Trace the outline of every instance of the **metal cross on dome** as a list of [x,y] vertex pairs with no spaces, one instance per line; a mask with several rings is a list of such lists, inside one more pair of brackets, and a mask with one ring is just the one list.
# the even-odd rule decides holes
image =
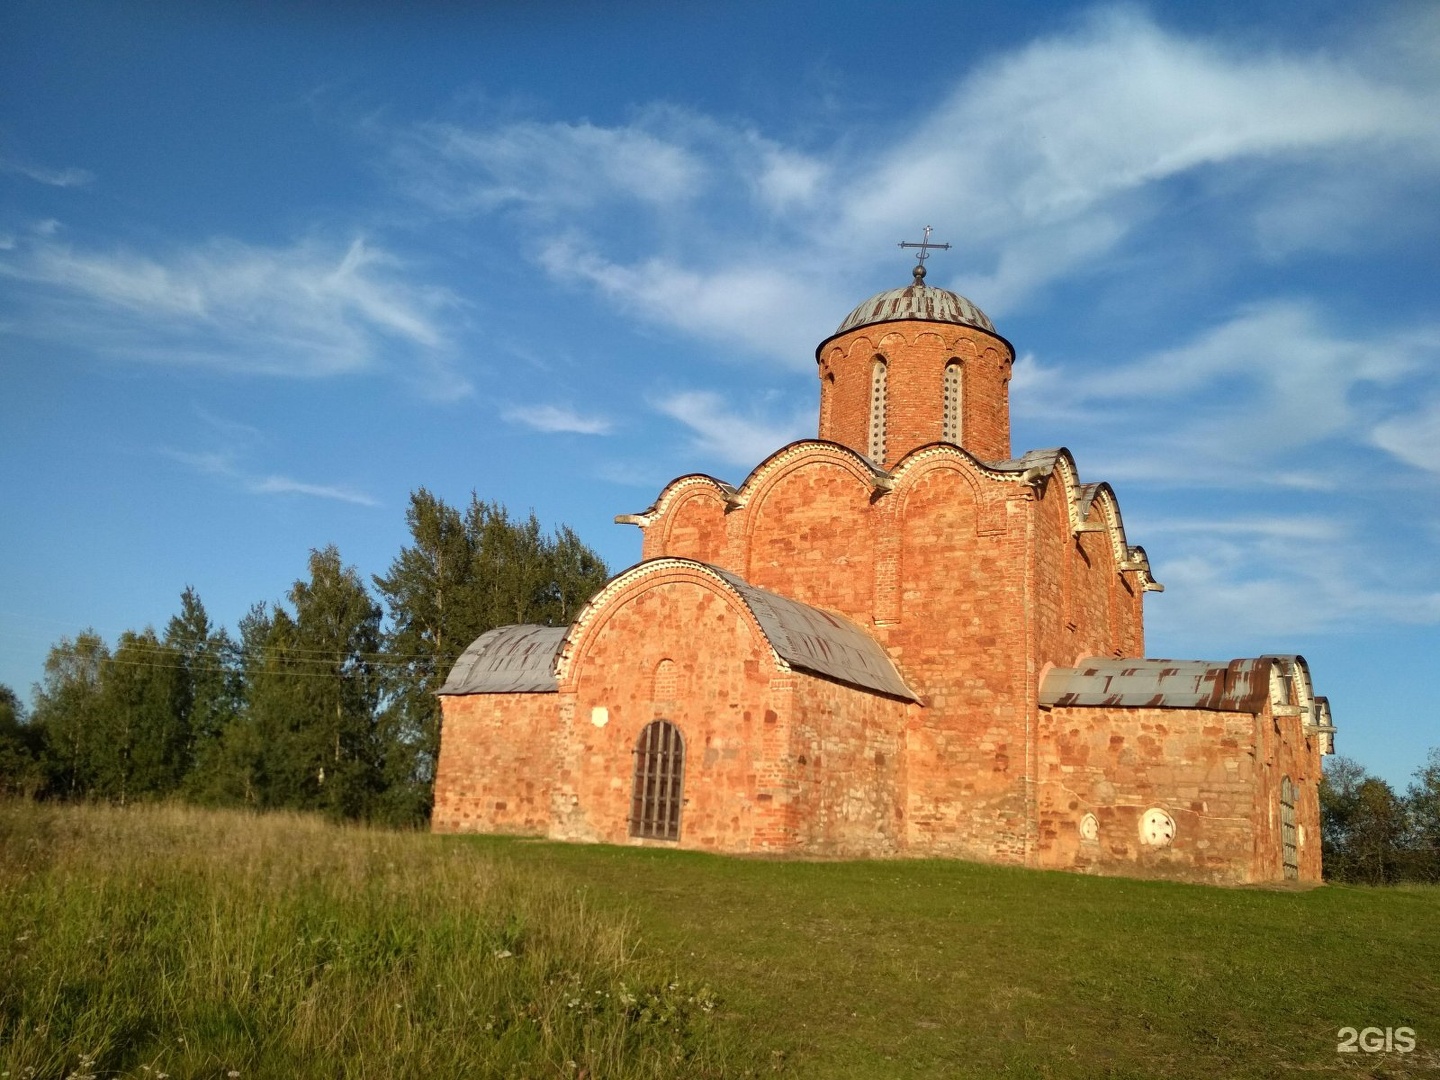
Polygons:
[[897,245],[903,249],[910,248],[919,249],[917,255],[917,265],[912,272],[918,283],[925,275],[924,261],[929,257],[931,249],[942,250],[947,250],[952,246],[948,243],[933,243],[929,240],[932,230],[932,226],[926,225],[923,231],[923,237],[921,242],[901,242]]

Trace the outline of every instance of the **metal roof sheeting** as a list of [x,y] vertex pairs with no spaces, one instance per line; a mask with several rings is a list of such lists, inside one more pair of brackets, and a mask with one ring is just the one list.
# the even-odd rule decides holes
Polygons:
[[906,684],[884,649],[858,625],[843,617],[754,586],[730,572],[711,567],[712,571],[732,586],[754,615],[774,650],[792,668],[918,703],[919,698]]
[[1043,706],[1065,706],[1181,708],[1260,713],[1269,697],[1272,658],[1240,659],[1229,661],[1180,661],[1160,659],[1094,659],[1085,660],[1075,668],[1054,668],[1045,675],[1038,699]]
[[[921,700],[907,685],[884,649],[855,622],[754,586],[735,575],[709,565],[685,560],[664,560],[691,565],[723,580],[751,611],[774,652],[793,669],[906,700]],[[530,692],[557,692],[556,661],[570,627],[516,625],[490,630],[469,646],[454,665],[439,695]]]
[[843,321],[831,337],[836,337],[862,326],[892,321],[911,319],[925,321],[950,323],[975,327],[993,334],[995,329],[990,319],[968,299],[951,291],[921,284],[913,284],[906,287],[882,292],[861,303]]
[[558,685],[554,672],[555,659],[569,626],[510,625],[494,629],[480,636],[461,654],[438,693],[442,695],[529,692],[557,692]]

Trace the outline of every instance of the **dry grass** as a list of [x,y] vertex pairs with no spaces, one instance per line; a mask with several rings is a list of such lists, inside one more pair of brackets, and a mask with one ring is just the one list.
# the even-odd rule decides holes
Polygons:
[[711,994],[641,954],[632,922],[594,909],[582,889],[559,875],[424,835],[343,828],[300,815],[224,813],[181,807],[48,807],[0,803],[0,1073],[21,1077],[519,1076],[642,1077],[733,1075],[748,1070],[722,1043]]

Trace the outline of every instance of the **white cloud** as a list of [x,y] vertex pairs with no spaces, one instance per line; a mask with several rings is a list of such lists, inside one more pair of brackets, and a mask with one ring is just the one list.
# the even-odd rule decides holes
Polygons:
[[1382,401],[1403,385],[1430,378],[1440,353],[1440,330],[1400,328],[1370,337],[1337,333],[1324,312],[1306,302],[1275,300],[1251,305],[1179,346],[1087,372],[1048,368],[1040,376],[1029,370],[1016,388],[1018,414],[1062,410],[1105,426],[1110,459],[1100,463],[1108,479],[1137,479],[1186,485],[1200,481],[1323,489],[1334,486],[1323,465],[1296,456],[1336,439],[1352,445],[1371,442],[1410,462],[1426,446],[1424,418],[1377,423]]
[[556,279],[586,283],[637,316],[740,351],[778,357],[801,369],[813,368],[815,339],[810,327],[828,317],[825,293],[801,272],[788,271],[780,264],[745,264],[706,273],[667,259],[656,258],[640,264],[623,265],[559,239],[544,247],[542,263]]
[[[558,225],[565,241],[544,247],[537,257],[556,279],[580,282],[649,321],[712,341],[731,338],[747,353],[790,358],[797,365],[856,299],[855,284],[882,263],[895,266],[893,244],[923,222],[934,222],[964,249],[967,272],[949,277],[992,314],[1018,308],[1049,282],[1115,268],[1117,252],[1165,214],[1175,180],[1187,181],[1187,200],[1234,224],[1244,250],[1227,249],[1225,258],[1260,260],[1295,251],[1369,242],[1367,232],[1335,227],[1353,216],[1365,184],[1375,207],[1399,190],[1423,200],[1440,170],[1440,78],[1420,64],[1379,66],[1375,53],[1336,54],[1265,51],[1169,32],[1133,9],[1110,10],[972,69],[907,126],[893,125],[872,146],[843,143],[813,151],[785,145],[752,129],[666,105],[650,106],[622,125],[522,122],[424,127],[402,143],[403,171],[412,191],[437,209],[468,212],[517,205]],[[628,213],[594,214],[600,200],[628,200]]]
[[584,210],[605,199],[624,198],[644,203],[669,204],[691,198],[704,183],[707,170],[703,160],[685,149],[639,128],[605,128],[586,123],[517,122],[489,128],[464,128],[451,124],[422,126],[396,150],[413,194],[448,213],[484,212],[513,203],[548,213]]
[[63,188],[78,187],[91,183],[94,179],[94,174],[84,169],[77,168],[53,169],[6,157],[0,157],[0,172],[17,174],[44,185]]
[[787,418],[774,419],[755,415],[742,415],[732,410],[719,394],[700,391],[685,391],[654,401],[655,409],[687,426],[693,434],[692,446],[698,452],[730,464],[751,468],[781,446],[798,439],[813,435],[813,417],[809,410],[794,413]]
[[378,501],[363,492],[344,486],[314,484],[279,475],[252,478],[244,482],[246,490],[259,494],[294,494],[349,503],[369,507],[379,506]]
[[1440,474],[1440,400],[1435,400],[1419,410],[1392,417],[1376,425],[1372,433],[1374,443],[1400,460],[1419,469]]
[[199,452],[184,451],[166,448],[159,452],[201,474],[231,481],[244,491],[258,495],[298,495],[376,508],[380,503],[364,491],[345,485],[320,484],[303,481],[280,474],[257,475],[243,468],[238,453],[229,449]]
[[340,249],[309,241],[286,248],[264,248],[233,241],[216,241],[158,256],[123,250],[108,252],[80,250],[55,238],[53,230],[22,244],[0,261],[0,275],[20,285],[26,306],[17,327],[33,336],[81,342],[102,355],[170,364],[207,366],[235,373],[316,377],[362,372],[399,360],[401,369],[442,396],[459,396],[470,388],[453,369],[444,319],[458,301],[447,289],[408,282],[400,260],[360,238]]
[[571,433],[589,435],[608,435],[614,427],[607,418],[582,416],[571,408],[551,405],[530,406],[517,406],[506,409],[503,414],[506,419],[546,433]]

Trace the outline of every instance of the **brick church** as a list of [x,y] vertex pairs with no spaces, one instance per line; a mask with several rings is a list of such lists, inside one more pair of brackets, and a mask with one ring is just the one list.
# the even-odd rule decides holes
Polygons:
[[721,852],[806,856],[943,856],[1040,867],[1230,883],[1321,879],[1318,782],[1335,731],[1303,658],[1291,654],[1206,662],[1144,658],[1142,599],[1158,585],[1142,548],[1128,542],[1116,496],[1106,483],[1083,483],[1067,449],[1011,453],[1008,390],[1015,350],[969,299],[925,284],[923,257],[910,285],[866,299],[818,347],[819,436],[779,448],[736,486],[699,473],[673,479],[647,510],[615,519],[643,530],[643,561],[615,576],[568,627],[508,626],[485,633],[463,653],[442,689],[443,729],[432,820],[435,830],[515,833],[575,841],[667,845]]

